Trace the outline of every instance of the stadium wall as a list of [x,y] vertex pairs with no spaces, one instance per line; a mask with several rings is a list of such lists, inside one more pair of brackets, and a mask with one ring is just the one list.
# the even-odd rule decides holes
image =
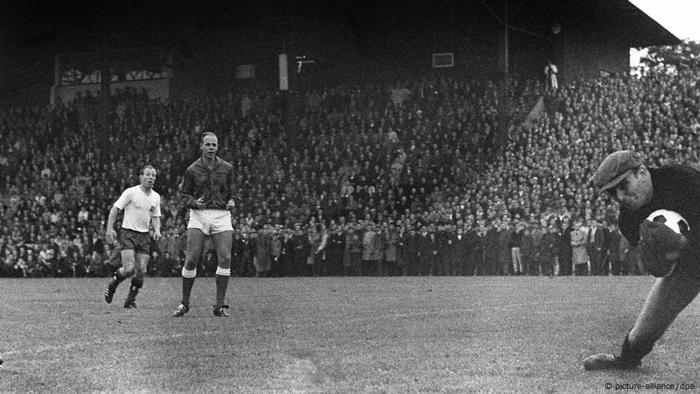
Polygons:
[[[122,90],[128,87],[135,89],[138,91],[147,90],[149,97],[155,99],[168,100],[170,96],[170,79],[166,78],[159,79],[139,80],[134,81],[114,82],[110,83],[110,89],[112,93]],[[79,85],[63,85],[55,87],[53,94],[56,100],[59,100],[64,103],[75,99],[77,94],[89,92],[93,94],[98,94],[101,88],[100,84],[83,84]]]

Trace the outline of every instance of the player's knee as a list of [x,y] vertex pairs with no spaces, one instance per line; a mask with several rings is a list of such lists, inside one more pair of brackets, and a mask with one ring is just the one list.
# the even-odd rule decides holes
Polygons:
[[199,260],[198,257],[192,256],[187,256],[185,260],[184,267],[188,270],[192,270],[196,268],[198,264]]
[[228,252],[218,253],[217,256],[218,260],[220,265],[224,264],[229,265],[231,260],[231,253],[230,251]]
[[126,277],[131,277],[135,272],[133,265],[131,266],[123,266],[122,268],[123,276]]
[[145,273],[144,269],[140,268],[138,268],[134,270],[134,278],[141,280],[143,280]]

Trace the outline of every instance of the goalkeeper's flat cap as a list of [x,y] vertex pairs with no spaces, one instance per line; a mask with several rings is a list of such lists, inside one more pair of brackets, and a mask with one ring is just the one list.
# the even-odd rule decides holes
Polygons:
[[640,167],[643,163],[641,155],[630,150],[621,150],[613,153],[606,157],[596,170],[592,178],[592,182],[598,193],[602,193],[613,188],[619,183],[633,170]]

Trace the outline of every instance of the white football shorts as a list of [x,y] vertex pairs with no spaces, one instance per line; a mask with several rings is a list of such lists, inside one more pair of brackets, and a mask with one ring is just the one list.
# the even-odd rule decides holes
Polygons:
[[189,220],[187,228],[199,229],[201,231],[206,235],[214,234],[226,231],[233,231],[230,210],[210,209],[199,210],[189,209]]

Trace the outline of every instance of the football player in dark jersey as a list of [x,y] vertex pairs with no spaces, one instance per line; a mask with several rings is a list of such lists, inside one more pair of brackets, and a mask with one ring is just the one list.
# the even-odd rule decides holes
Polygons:
[[224,302],[231,271],[231,251],[233,236],[233,230],[230,210],[235,206],[235,179],[233,166],[216,155],[218,148],[218,137],[213,133],[207,132],[202,135],[201,146],[202,156],[188,167],[179,189],[179,193],[182,205],[189,208],[189,219],[187,231],[186,259],[182,271],[182,301],[173,315],[178,318],[183,316],[190,310],[190,295],[196,276],[196,270],[200,257],[205,238],[210,237],[216,249],[218,265],[216,271],[216,302],[213,308],[213,315],[220,317],[229,317]]
[[[663,266],[648,270],[658,277],[649,294],[635,323],[625,337],[620,355],[600,354],[587,357],[584,361],[584,368],[590,370],[633,369],[639,366],[643,357],[647,355],[681,311],[692,302],[700,291],[700,202],[700,172],[691,167],[682,165],[666,165],[659,168],[650,168],[645,166],[639,154],[628,150],[613,152],[600,165],[591,180],[599,193],[606,192],[620,204],[619,223],[620,230],[633,247],[640,246],[640,226],[645,234],[642,238],[642,265],[654,264],[644,250],[644,241],[653,244],[655,237],[670,241],[679,248],[660,258]],[[660,209],[675,211],[685,218],[690,228],[686,235],[677,234],[663,225],[651,231],[646,231],[653,223],[645,219],[653,212]],[[662,248],[655,246],[649,253],[654,253]]]

